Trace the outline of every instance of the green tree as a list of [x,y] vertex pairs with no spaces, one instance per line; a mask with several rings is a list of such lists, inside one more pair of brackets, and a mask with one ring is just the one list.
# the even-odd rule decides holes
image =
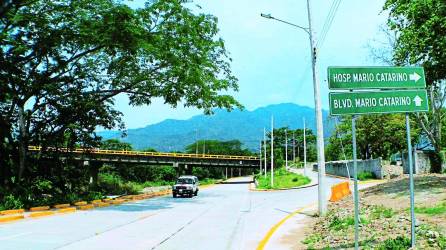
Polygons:
[[384,10],[390,11],[387,23],[390,29],[395,32],[396,36],[395,44],[393,50],[393,62],[397,65],[419,65],[424,67],[426,74],[426,78],[428,85],[428,91],[430,98],[430,113],[416,114],[417,120],[424,133],[429,139],[436,152],[440,153],[443,145],[442,138],[442,122],[445,117],[445,113],[443,109],[446,98],[446,4],[444,0],[387,0],[384,6]]
[[130,151],[133,149],[131,144],[129,143],[122,142],[117,139],[110,139],[102,142],[100,147],[101,149],[112,150],[125,150]]
[[72,148],[77,145],[83,147],[98,146],[101,140],[95,136],[95,129],[99,126],[107,129],[124,127],[121,118],[121,113],[114,108],[114,97],[121,94],[129,97],[130,105],[150,105],[154,98],[162,98],[166,104],[176,107],[178,103],[203,109],[205,113],[210,113],[214,107],[230,109],[241,106],[234,98],[223,93],[228,90],[238,90],[237,80],[231,73],[228,56],[222,39],[218,38],[217,20],[213,15],[199,14],[185,7],[182,0],[168,0],[148,1],[142,9],[132,9],[120,1],[110,0],[63,0],[59,1],[35,0],[8,5],[0,19],[0,127],[0,150],[1,182],[10,184],[11,177],[17,183],[27,179],[25,170],[32,170],[27,159],[27,145],[34,145]]
[[[359,116],[356,121],[357,150],[358,158],[363,159],[369,159],[381,157],[388,160],[392,154],[401,152],[407,149],[405,119],[404,115],[400,114],[393,114],[377,115],[376,114]],[[337,125],[333,135],[329,139],[329,143],[326,149],[327,156],[327,160],[344,160],[344,152],[347,159],[351,159],[352,155],[351,116],[342,117],[341,123]],[[419,128],[413,118],[411,121],[411,134],[412,142],[415,143],[419,138]]]
[[[298,159],[301,155],[301,159],[303,159],[304,143],[303,129],[299,129],[293,130],[287,127],[278,128],[273,130],[274,140],[274,163],[276,167],[284,166],[285,158],[285,146],[287,140],[288,144],[288,160],[291,161],[293,154],[293,132],[294,134],[294,141],[296,156]],[[316,153],[316,146],[315,148],[316,137],[313,133],[311,129],[306,129],[307,157],[307,162],[315,161],[317,156]],[[267,151],[267,163],[270,164],[271,146],[271,134],[272,133],[268,132],[266,141],[262,141],[262,145],[266,143]],[[263,151],[263,145],[262,148]]]
[[207,154],[228,155],[253,155],[248,149],[243,149],[242,146],[243,144],[238,140],[223,141],[215,140],[200,140],[185,147],[187,153],[196,153],[198,149],[198,154],[203,154],[203,153]]

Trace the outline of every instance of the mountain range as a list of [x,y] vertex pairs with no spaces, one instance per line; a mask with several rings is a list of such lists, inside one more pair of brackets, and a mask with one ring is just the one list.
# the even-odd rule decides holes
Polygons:
[[[158,123],[135,129],[127,129],[127,137],[122,137],[122,132],[118,131],[102,131],[97,134],[105,139],[118,139],[132,144],[133,148],[138,149],[153,148],[159,151],[165,152],[176,151],[183,151],[187,145],[194,143],[197,140],[208,140],[212,139],[221,140],[229,140],[238,139],[243,143],[245,147],[251,150],[258,150],[260,140],[263,138],[263,129],[270,130],[271,126],[271,116],[274,116],[274,128],[285,127],[292,129],[303,128],[303,117],[306,121],[307,127],[315,132],[315,113],[313,108],[306,107],[291,103],[282,103],[259,108],[251,111],[237,109],[230,112],[225,110],[217,109],[213,115],[198,115],[186,120],[182,120],[168,119]],[[324,129],[325,139],[329,136],[334,127],[332,122],[328,119],[328,112],[323,109]]]

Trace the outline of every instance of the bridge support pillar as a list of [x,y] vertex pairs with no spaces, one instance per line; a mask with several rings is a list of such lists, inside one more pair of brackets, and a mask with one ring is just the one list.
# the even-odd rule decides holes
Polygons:
[[90,184],[93,188],[97,187],[98,182],[98,178],[99,170],[103,165],[103,163],[101,162],[96,162],[94,161],[92,162],[87,161],[83,163],[85,164],[83,165],[87,165],[89,170],[90,178]]
[[185,174],[188,175],[192,175],[193,169],[193,167],[189,165],[186,164],[184,167],[185,169]]
[[182,172],[181,166],[178,162],[174,162],[172,166],[173,166],[173,167],[176,171],[176,173],[177,177],[181,176]]

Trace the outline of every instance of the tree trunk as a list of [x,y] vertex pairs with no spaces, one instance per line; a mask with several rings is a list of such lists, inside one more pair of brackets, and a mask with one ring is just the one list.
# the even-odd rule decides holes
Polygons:
[[18,106],[18,115],[19,135],[18,139],[19,155],[19,162],[18,181],[20,182],[23,176],[24,171],[26,166],[26,160],[27,144],[26,140],[27,136],[26,129],[24,114],[24,108],[23,104],[22,104]]

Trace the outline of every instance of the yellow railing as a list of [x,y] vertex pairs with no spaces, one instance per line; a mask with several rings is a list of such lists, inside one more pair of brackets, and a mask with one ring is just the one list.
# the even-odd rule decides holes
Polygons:
[[[56,148],[50,147],[45,149],[48,151],[53,151],[57,150],[63,152],[76,153],[81,154],[85,153],[94,154],[110,155],[141,156],[171,157],[186,158],[194,158],[217,159],[243,160],[259,160],[259,157],[247,156],[218,155],[198,154],[172,153],[154,152],[131,151],[123,150],[106,150],[94,148],[78,148],[74,149],[60,148]],[[43,147],[37,146],[28,146],[28,151],[41,151]]]

